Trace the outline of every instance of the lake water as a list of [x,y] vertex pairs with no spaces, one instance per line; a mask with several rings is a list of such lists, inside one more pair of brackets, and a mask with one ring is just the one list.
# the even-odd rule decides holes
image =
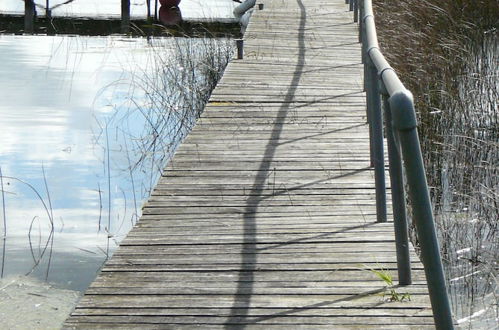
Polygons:
[[[126,96],[133,84],[134,75],[151,73],[155,71],[152,51],[146,40],[111,38],[0,36],[0,140],[2,144],[0,151],[0,165],[2,170],[7,226],[7,235],[4,274],[29,272],[46,247],[41,263],[35,270],[36,275],[45,276],[51,258],[49,280],[67,284],[70,288],[83,289],[93,277],[108,249],[112,249],[129,229],[139,213],[142,200],[149,188],[148,183],[138,184],[132,190],[130,174],[115,164],[128,164],[122,153],[115,152],[121,145],[115,126],[108,127],[106,140],[106,123],[115,111],[130,106]],[[144,124],[144,119],[127,122],[128,131],[139,131]],[[134,101],[141,101],[140,89],[134,89]],[[50,221],[54,221],[54,234],[50,234]],[[134,179],[140,182],[149,180],[139,177]],[[108,246],[108,232],[112,237]]]
[[[49,8],[54,8],[51,15],[58,16],[85,16],[83,17],[108,16],[115,17],[120,16],[121,5],[121,0],[76,0],[64,5],[60,5],[68,0],[49,0]],[[239,4],[231,0],[182,0],[179,6],[184,19],[205,18],[217,19],[224,18],[233,18],[232,9]],[[2,0],[0,3],[0,13],[13,13],[22,14],[24,11],[24,2],[21,0]],[[146,17],[147,10],[146,1],[135,1],[131,1],[131,13],[132,17]],[[46,0],[34,0],[37,5],[37,10],[40,15],[44,15],[44,8],[46,5]],[[151,13],[154,13],[154,7],[155,0],[151,0]]]
[[[80,37],[16,36],[0,35],[0,160],[2,200],[2,230],[6,237],[1,248],[2,276],[30,273],[59,287],[83,291],[94,278],[101,265],[140,216],[141,206],[157,179],[161,169],[185,132],[176,132],[175,126],[187,117],[195,118],[195,114],[181,112],[182,96],[175,92],[178,86],[163,79],[170,74],[177,84],[183,71],[196,70],[191,62],[175,61],[175,56],[193,58],[201,54],[191,52],[202,40],[165,39],[153,41],[116,37]],[[53,16],[78,16],[101,17],[120,15],[120,0],[76,0],[64,5],[65,0],[49,0]],[[238,4],[230,0],[182,0],[180,7],[184,18],[233,18],[232,10]],[[0,14],[23,14],[24,2],[19,0],[1,0]],[[131,1],[131,15],[137,17],[146,17],[146,1]],[[156,104],[152,95],[155,89],[170,94],[167,104]],[[150,125],[161,125],[163,132],[174,131],[158,138]],[[36,0],[38,14],[43,15],[46,1]],[[205,78],[200,72],[193,83],[197,84]],[[158,107],[173,115],[162,115]]]
[[[185,103],[179,91],[183,82],[206,94],[205,77],[198,67],[206,68],[201,50],[230,53],[231,41],[204,39],[160,39],[152,40],[115,37],[84,37],[12,36],[0,35],[0,163],[3,179],[2,209],[5,213],[6,240],[2,250],[2,271],[4,276],[30,273],[66,289],[84,290],[92,280],[101,265],[140,216],[140,210],[166,161],[187,131],[177,127],[189,127],[197,116],[190,110],[200,105]],[[197,100],[190,91],[187,100]],[[183,77],[194,77],[195,81],[185,81]]]
[[499,97],[499,84],[497,78],[499,74],[499,39],[497,34],[486,34],[482,40],[466,45],[468,49],[463,72],[459,77],[457,93],[448,93],[443,107],[441,137],[442,150],[436,158],[436,164],[442,164],[440,193],[435,213],[444,252],[443,256],[451,302],[454,308],[454,314],[459,325],[464,328],[483,329],[497,328],[498,314],[497,275],[499,255],[499,211],[497,204],[499,193],[499,147],[497,143],[499,136]]

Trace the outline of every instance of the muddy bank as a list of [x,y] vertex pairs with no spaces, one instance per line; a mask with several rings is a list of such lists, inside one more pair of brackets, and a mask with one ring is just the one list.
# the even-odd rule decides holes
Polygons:
[[81,294],[76,291],[55,288],[50,285],[35,278],[23,276],[12,276],[0,280],[0,318],[3,329],[60,329],[63,323],[73,309]]

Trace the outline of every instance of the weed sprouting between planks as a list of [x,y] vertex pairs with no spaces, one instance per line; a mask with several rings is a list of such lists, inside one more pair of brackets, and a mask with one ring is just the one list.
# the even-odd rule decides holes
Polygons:
[[369,271],[376,275],[379,279],[385,283],[386,287],[385,291],[383,294],[383,298],[388,297],[388,301],[395,302],[411,301],[411,297],[408,292],[400,293],[396,288],[393,281],[393,277],[388,270],[381,268],[378,269],[369,268]]

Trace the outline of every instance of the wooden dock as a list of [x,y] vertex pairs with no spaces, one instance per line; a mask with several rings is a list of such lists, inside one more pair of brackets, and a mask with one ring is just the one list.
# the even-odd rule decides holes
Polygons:
[[410,294],[410,301],[392,301],[386,285],[372,270],[384,270],[397,280],[393,223],[376,223],[374,179],[369,159],[369,146],[358,27],[343,0],[266,0],[264,10],[255,11],[245,36],[244,59],[231,62],[196,127],[180,147],[144,208],[142,218],[102,270],[65,324],[65,328],[250,329],[433,328],[433,319],[422,266],[413,251],[413,285],[393,288],[398,294]]

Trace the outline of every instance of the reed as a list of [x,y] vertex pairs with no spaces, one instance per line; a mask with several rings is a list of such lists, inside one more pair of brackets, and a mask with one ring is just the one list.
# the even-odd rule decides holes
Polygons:
[[[106,229],[110,237],[120,236],[119,230],[125,231],[123,223],[126,219],[133,225],[140,215],[138,201],[147,199],[177,147],[189,132],[202,112],[211,94],[233,54],[234,44],[232,39],[200,38],[151,38],[149,42],[149,52],[148,65],[134,66],[131,81],[117,81],[116,84],[131,83],[126,97],[121,99],[112,112],[98,123],[99,129],[95,134],[97,143],[104,152],[103,163],[108,182],[107,188],[108,192],[107,200],[104,204],[108,203],[108,224]],[[117,209],[111,209],[110,181],[113,176],[122,174],[128,178],[132,191],[134,209],[130,218],[121,220],[121,224],[112,225],[116,221],[111,219],[111,212],[117,213]],[[111,248],[108,244],[106,255],[110,255]],[[135,123],[145,123],[140,126]]]
[[448,279],[448,285],[455,315],[464,325],[482,327],[492,325],[498,314],[497,299],[493,294],[496,289],[497,265],[499,258],[498,228],[499,210],[499,167],[497,161],[499,157],[499,120],[498,107],[499,93],[498,40],[499,2],[495,0],[379,0],[374,2],[375,12],[381,45],[389,60],[415,97],[422,146],[435,212]]
[[[192,128],[202,111],[232,54],[232,44],[229,40],[184,38],[167,39],[156,39],[151,41],[151,46],[154,50],[152,60],[157,71],[153,73],[147,72],[135,75],[132,94],[139,96],[131,99],[131,107],[115,117],[114,123],[118,124],[125,140],[130,141],[124,145],[129,165],[128,170],[131,174],[136,171],[148,172],[151,177],[144,193],[148,195],[162,171],[166,163],[171,157],[175,149]],[[142,117],[146,124],[140,132],[130,132],[126,123],[138,117]],[[135,155],[135,159],[130,159],[130,155]]]
[[[32,231],[35,221],[42,221],[42,217],[36,216],[32,219],[28,233],[28,236],[31,254],[34,262],[32,268],[26,275],[31,274],[42,262],[46,253],[49,254],[47,263],[46,274],[46,279],[48,279],[52,257],[54,234],[54,222],[52,204],[48,188],[48,184],[45,175],[44,168],[42,167],[45,189],[47,196],[45,200],[39,191],[31,184],[18,178],[1,174],[0,179],[2,187],[4,183],[5,181],[9,186],[11,182],[16,182],[30,191],[41,204],[48,220],[49,235],[43,243],[41,232],[39,233],[38,246],[38,255],[35,255],[35,248],[32,242]],[[4,237],[4,241],[2,263],[2,270],[4,266],[6,249],[5,242],[8,237]],[[6,230],[6,222],[4,225]],[[5,191],[2,189],[2,193]]]

